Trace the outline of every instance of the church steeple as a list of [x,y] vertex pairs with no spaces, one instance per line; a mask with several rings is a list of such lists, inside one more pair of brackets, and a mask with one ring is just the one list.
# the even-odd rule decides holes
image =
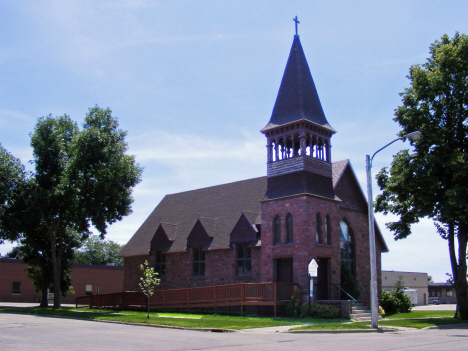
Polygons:
[[268,130],[275,127],[303,119],[318,125],[334,133],[335,131],[328,122],[323,111],[316,89],[311,73],[300,42],[299,36],[295,34],[287,63],[277,97],[270,120],[267,125],[262,131]]
[[[300,42],[299,36],[295,34],[291,49],[271,117],[268,123],[261,131],[267,138],[267,155],[268,177],[267,198],[292,195],[302,193],[307,193],[334,198],[334,194],[332,185],[331,148],[330,140],[335,131],[328,122],[323,111],[311,73]],[[295,17],[296,27],[298,22]]]

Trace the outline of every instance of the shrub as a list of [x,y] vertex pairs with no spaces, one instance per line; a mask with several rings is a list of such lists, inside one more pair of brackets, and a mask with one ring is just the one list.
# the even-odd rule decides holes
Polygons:
[[390,292],[382,291],[381,304],[386,313],[405,313],[411,311],[411,301],[409,296],[405,294],[404,289],[404,284],[402,281],[403,277],[401,275],[395,283],[393,290]]
[[[360,291],[358,287],[358,283],[352,272],[351,268],[343,261],[341,261],[341,286],[343,290],[344,290],[351,296],[356,300],[358,300],[360,296]],[[341,290],[341,300],[348,300],[351,298]]]
[[297,286],[294,286],[293,295],[292,293],[291,299],[288,303],[286,307],[286,315],[289,317],[296,317],[300,315],[301,308],[300,303],[300,295],[299,290]]
[[391,292],[383,291],[382,290],[381,299],[381,306],[386,312],[392,314],[398,312],[398,304],[395,297]]
[[[310,303],[310,314],[311,317],[327,319],[333,319],[340,318],[341,314],[340,310],[336,307],[331,305],[325,305],[314,303]],[[309,304],[306,303],[301,306],[300,316],[303,318],[309,317]]]

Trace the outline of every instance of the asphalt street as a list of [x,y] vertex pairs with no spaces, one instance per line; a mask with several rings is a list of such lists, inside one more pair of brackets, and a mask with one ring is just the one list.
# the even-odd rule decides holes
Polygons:
[[390,350],[468,350],[468,325],[458,326],[453,329],[448,328],[414,331],[358,333],[321,333],[307,334],[287,333],[271,329],[267,332],[260,330],[255,330],[227,333],[219,333],[121,324],[14,314],[0,313],[0,350],[123,350],[256,350],[260,351],[291,350]]

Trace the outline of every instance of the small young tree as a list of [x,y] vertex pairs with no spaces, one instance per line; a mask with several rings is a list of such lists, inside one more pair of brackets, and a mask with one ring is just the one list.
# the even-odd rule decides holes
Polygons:
[[160,285],[160,280],[161,279],[157,278],[158,274],[159,273],[155,272],[153,267],[149,267],[148,261],[145,261],[144,264],[140,264],[140,268],[143,272],[143,277],[140,277],[141,283],[140,281],[139,285],[143,292],[147,297],[147,303],[148,311],[147,318],[149,318],[149,308],[150,304],[149,302],[150,298],[154,293],[154,286]]

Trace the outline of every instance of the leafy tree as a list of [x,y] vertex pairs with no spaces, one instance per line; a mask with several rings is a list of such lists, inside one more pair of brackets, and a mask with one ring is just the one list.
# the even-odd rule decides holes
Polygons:
[[24,256],[24,254],[21,246],[15,246],[17,247],[13,247],[10,251],[5,254],[5,258],[10,258],[22,260]]
[[77,263],[83,264],[104,265],[108,263],[113,263],[119,266],[123,266],[123,258],[117,256],[124,246],[110,240],[104,240],[98,237],[93,235],[88,238],[80,249],[75,252],[74,262]]
[[140,264],[140,268],[143,272],[143,277],[140,277],[141,283],[140,281],[139,285],[143,292],[147,297],[147,305],[148,311],[147,318],[149,318],[150,298],[154,293],[154,286],[160,285],[160,280],[161,279],[157,278],[158,274],[159,273],[155,272],[153,267],[149,267],[148,261],[145,261],[144,264]]
[[0,244],[7,240],[13,241],[17,239],[16,229],[21,226],[21,219],[14,215],[17,210],[21,208],[20,202],[22,193],[28,182],[28,175],[25,170],[19,159],[13,157],[0,143]]
[[429,283],[433,283],[434,282],[432,276],[430,275],[427,276],[428,282]]
[[430,56],[425,64],[412,66],[408,77],[412,85],[402,93],[402,105],[396,111],[394,120],[402,127],[401,135],[417,130],[422,132],[423,137],[414,144],[415,152],[403,151],[394,156],[390,171],[384,168],[377,176],[378,184],[383,191],[376,199],[376,210],[385,213],[390,212],[400,217],[398,221],[386,225],[393,232],[396,240],[405,238],[411,234],[411,225],[424,217],[432,218],[440,235],[448,241],[451,264],[457,295],[457,315],[464,319],[468,319],[467,276],[468,195],[468,134],[468,36],[457,33],[452,39],[445,35],[430,46]]
[[[135,163],[134,157],[126,155],[127,147],[125,140],[126,132],[119,129],[117,120],[112,117],[110,109],[102,109],[97,106],[90,109],[85,119],[82,132],[67,114],[56,118],[51,115],[39,119],[31,136],[31,145],[33,149],[35,172],[28,178],[24,178],[19,196],[12,196],[13,200],[4,201],[4,211],[0,213],[0,223],[2,238],[10,240],[23,237],[35,246],[31,237],[45,234],[43,242],[47,242],[49,249],[41,251],[49,259],[53,270],[54,308],[60,308],[60,295],[63,276],[63,265],[68,265],[73,258],[73,250],[90,235],[91,224],[105,237],[107,225],[119,220],[131,212],[132,199],[131,194],[133,187],[140,182],[142,169]],[[37,232],[31,229],[35,224],[43,227],[44,231]],[[8,214],[14,224],[8,225]],[[17,163],[7,160],[6,165]],[[14,184],[9,187],[15,188]]]

